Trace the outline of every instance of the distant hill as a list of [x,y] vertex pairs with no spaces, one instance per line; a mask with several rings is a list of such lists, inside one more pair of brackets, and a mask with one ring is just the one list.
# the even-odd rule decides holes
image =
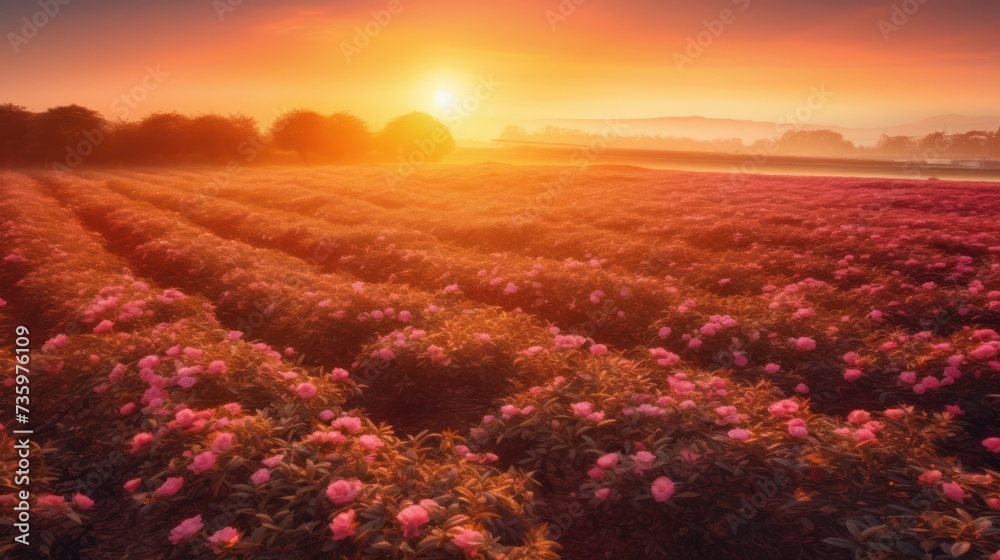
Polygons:
[[[654,135],[684,137],[700,140],[711,140],[725,138],[742,138],[747,144],[757,140],[781,136],[776,123],[762,121],[712,118],[697,116],[683,117],[662,117],[642,119],[621,119],[621,123],[625,125],[627,135]],[[857,144],[868,145],[874,144],[882,134],[912,136],[921,136],[938,131],[948,132],[954,134],[975,130],[996,131],[1000,126],[1000,116],[971,116],[954,114],[936,116],[910,123],[884,127],[864,128],[839,127],[819,123],[802,125],[802,129],[809,130],[825,129],[840,132],[847,139]],[[522,126],[530,132],[548,125],[599,133],[607,127],[606,121],[595,119],[553,119],[549,120],[506,120],[500,126],[511,124]]]

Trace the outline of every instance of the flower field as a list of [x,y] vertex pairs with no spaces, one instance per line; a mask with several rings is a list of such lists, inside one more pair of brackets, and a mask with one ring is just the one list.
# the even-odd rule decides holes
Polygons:
[[[689,173],[606,166],[581,169],[484,165],[426,167],[398,183],[379,166],[339,167],[0,173],[0,374],[5,388],[0,393],[0,526],[0,557],[27,558],[12,542],[20,499],[15,386],[31,386],[30,547],[42,558],[394,558],[527,560],[621,558],[791,559],[1000,558],[1000,187],[987,183]],[[16,327],[31,331],[30,382],[17,379]]]

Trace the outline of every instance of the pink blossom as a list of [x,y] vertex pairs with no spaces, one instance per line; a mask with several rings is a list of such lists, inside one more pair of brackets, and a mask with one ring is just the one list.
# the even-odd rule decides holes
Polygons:
[[871,430],[863,428],[856,431],[853,435],[854,438],[859,444],[875,440],[876,438],[875,434]]
[[605,470],[598,466],[596,466],[587,471],[587,476],[593,480],[597,481],[601,481],[605,476]]
[[926,471],[919,476],[917,480],[921,484],[929,486],[933,485],[940,481],[943,475],[941,471],[935,469]]
[[184,481],[182,477],[168,477],[154,492],[161,497],[169,497],[178,493],[183,486]]
[[133,437],[131,453],[136,454],[152,444],[155,439],[153,435],[149,433],[142,432],[137,434]]
[[852,382],[862,377],[863,373],[860,369],[846,369],[844,375],[844,380],[848,382]]
[[942,486],[942,491],[945,497],[951,500],[961,503],[964,501],[967,496],[966,492],[958,484],[950,483],[944,483]]
[[812,338],[806,337],[801,337],[795,340],[796,347],[800,350],[806,351],[810,351],[816,349],[816,342]]
[[215,360],[210,363],[208,367],[207,372],[214,375],[225,373],[228,370],[223,360]]
[[583,401],[571,404],[574,416],[578,418],[583,418],[592,413],[593,411],[593,407],[592,403]]
[[594,344],[590,346],[590,351],[593,355],[597,355],[597,356],[606,354],[608,350],[607,346],[603,344]]
[[113,326],[112,322],[108,320],[103,320],[92,330],[96,333],[102,333],[107,332],[111,330]]
[[317,394],[317,389],[313,384],[309,383],[301,383],[296,387],[296,391],[302,399],[309,399]]
[[355,478],[346,480],[338,480],[328,485],[326,491],[326,495],[330,501],[336,505],[342,505],[350,502],[354,500],[357,494],[362,489],[362,482]]
[[853,423],[862,423],[866,422],[870,419],[870,415],[867,411],[861,410],[855,410],[848,414],[847,421]]
[[138,488],[142,481],[142,478],[137,478],[127,481],[123,486],[124,489],[129,492],[134,492]]
[[212,453],[219,455],[224,454],[231,450],[234,444],[235,439],[236,439],[234,434],[225,432],[219,434],[212,443],[211,449]]
[[785,399],[776,402],[769,406],[768,410],[771,415],[776,418],[786,418],[796,413],[800,409],[797,403],[789,399]]
[[794,437],[801,438],[805,438],[808,434],[805,420],[798,418],[794,418],[787,423],[788,433]]
[[898,421],[902,419],[905,416],[906,412],[905,410],[898,408],[889,409],[885,410],[883,414],[892,419]]
[[673,496],[675,489],[675,483],[666,476],[661,476],[653,481],[651,485],[651,493],[654,499],[658,503],[664,502]]
[[356,512],[352,509],[337,515],[331,522],[329,526],[333,534],[333,540],[337,541],[352,537],[357,535],[354,525],[354,521],[356,517]]
[[619,454],[615,453],[610,453],[598,458],[597,463],[600,468],[607,470],[612,468],[617,465],[620,460]]
[[436,345],[430,345],[427,349],[424,355],[434,364],[439,366],[446,367],[452,363],[452,359],[446,353],[445,349]]
[[183,521],[171,530],[169,539],[172,545],[178,545],[188,540],[193,536],[204,528],[201,515],[197,515]]
[[227,549],[231,548],[239,542],[241,535],[235,528],[228,526],[217,531],[208,537],[208,543],[210,548],[217,554],[221,554]]
[[751,436],[751,432],[745,429],[736,428],[738,429],[733,429],[728,432],[728,436],[733,439],[740,441],[747,441]]
[[768,363],[770,364],[765,365],[764,369],[766,373],[771,374],[775,374],[781,370],[779,369],[781,369],[779,365],[772,363]]
[[479,548],[485,545],[484,536],[482,532],[464,528],[460,528],[451,538],[453,544],[471,558],[475,558],[478,554]]
[[424,507],[417,505],[412,505],[405,508],[397,514],[396,519],[399,521],[404,532],[404,538],[412,538],[420,535],[420,527],[429,522],[429,516],[427,511]]
[[349,378],[349,373],[346,369],[340,368],[334,368],[331,372],[331,376],[334,381],[343,381]]
[[267,468],[261,468],[253,473],[251,476],[251,482],[256,485],[264,484],[269,481],[271,477],[271,471]]
[[136,404],[131,402],[122,406],[119,413],[123,416],[127,416],[132,414],[136,408]]
[[982,442],[983,446],[987,448],[991,452],[996,453],[1000,453],[1000,437],[991,437],[983,440]]
[[358,438],[360,445],[370,452],[374,452],[385,445],[378,436],[369,434],[367,435],[363,435]]
[[282,463],[283,459],[283,455],[278,454],[261,460],[261,463],[267,467],[271,468],[275,468]]
[[609,488],[601,488],[595,492],[595,496],[599,499],[605,501],[610,497],[611,489]]
[[201,474],[212,468],[216,462],[216,455],[210,451],[206,451],[198,455],[197,454],[187,468],[196,474]]
[[344,416],[334,421],[331,425],[334,427],[350,433],[356,432],[362,428],[362,422],[359,418],[350,416]]
[[807,394],[811,391],[810,390],[809,386],[803,383],[799,383],[794,389],[797,393],[802,394]]
[[38,507],[45,508],[58,508],[64,505],[66,499],[62,496],[53,494],[43,494],[38,496],[36,503]]
[[94,505],[94,501],[88,497],[82,494],[78,493],[73,496],[73,502],[77,509],[84,511],[88,510]]

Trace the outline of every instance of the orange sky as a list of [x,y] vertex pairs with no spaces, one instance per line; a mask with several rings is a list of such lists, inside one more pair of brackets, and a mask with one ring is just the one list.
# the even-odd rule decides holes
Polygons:
[[[1000,89],[1000,2],[965,0],[907,0],[911,13],[898,29],[880,28],[879,21],[891,22],[893,3],[847,0],[820,3],[797,0],[628,1],[583,0],[565,20],[550,22],[560,8],[560,0],[507,0],[503,2],[408,0],[266,2],[259,0],[185,0],[159,3],[79,0],[66,5],[31,37],[21,42],[22,17],[31,18],[39,8],[34,2],[6,3],[0,10],[7,42],[0,57],[0,98],[37,110],[75,102],[114,116],[125,116],[121,97],[143,83],[149,66],[167,74],[128,109],[128,119],[156,111],[247,113],[267,125],[277,111],[303,106],[324,112],[348,110],[376,124],[410,110],[423,110],[451,120],[459,137],[487,137],[502,119],[646,117],[695,115],[773,121],[806,101],[811,87],[824,85],[835,96],[815,119],[825,125],[876,126],[906,122],[940,114],[997,115]],[[679,70],[675,55],[728,8],[731,21]],[[343,47],[355,41],[355,26],[367,26],[378,33],[347,58]],[[440,106],[467,100],[475,109],[466,117]],[[497,86],[472,102],[476,84],[489,76]],[[372,12],[392,8],[396,11],[386,25],[376,24]]]

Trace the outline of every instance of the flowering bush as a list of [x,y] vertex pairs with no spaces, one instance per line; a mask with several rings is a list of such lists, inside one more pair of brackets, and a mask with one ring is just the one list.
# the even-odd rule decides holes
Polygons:
[[[732,197],[720,175],[591,168],[558,194],[544,189],[560,170],[476,168],[428,168],[411,179],[420,189],[391,190],[378,169],[255,170],[216,176],[186,171],[0,174],[0,328],[29,324],[34,342],[32,484],[33,531],[40,554],[153,558],[506,558],[687,557],[698,558],[995,557],[1000,547],[995,525],[1000,509],[1000,413],[996,396],[1000,357],[1000,241],[990,209],[1000,202],[993,185],[754,177]],[[10,425],[0,432],[0,510],[6,518],[17,504]],[[542,193],[551,203],[537,220],[511,220]],[[3,383],[10,388],[14,354],[0,344]],[[609,205],[609,185],[629,181]],[[13,391],[3,391],[0,406],[13,407]]]

